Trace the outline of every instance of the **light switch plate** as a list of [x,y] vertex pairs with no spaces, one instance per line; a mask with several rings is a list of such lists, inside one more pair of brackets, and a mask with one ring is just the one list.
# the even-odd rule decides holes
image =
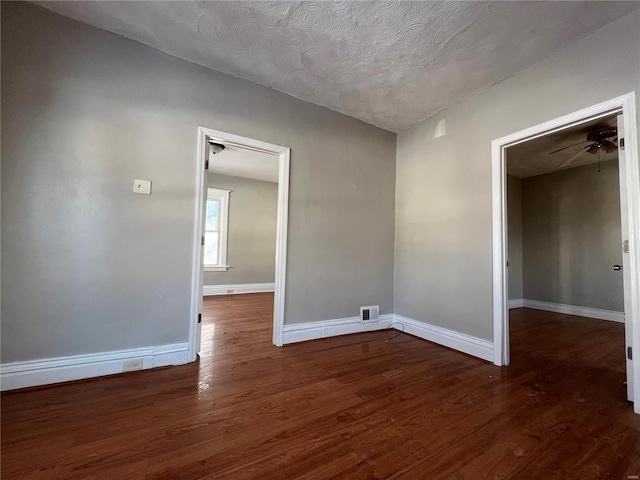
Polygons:
[[135,179],[134,181],[133,192],[139,194],[143,194],[150,195],[151,193],[151,181]]

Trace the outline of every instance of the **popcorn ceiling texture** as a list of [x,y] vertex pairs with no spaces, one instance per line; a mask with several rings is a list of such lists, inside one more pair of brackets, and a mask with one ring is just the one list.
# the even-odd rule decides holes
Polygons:
[[639,7],[637,2],[366,2],[359,1],[324,2],[36,2],[41,6],[97,27],[117,33],[190,61],[279,90],[312,103],[318,104],[394,132],[401,131],[482,90]]

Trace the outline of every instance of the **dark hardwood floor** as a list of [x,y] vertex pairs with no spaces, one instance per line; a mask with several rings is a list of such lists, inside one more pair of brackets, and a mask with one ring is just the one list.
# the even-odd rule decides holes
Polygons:
[[386,344],[387,332],[373,332],[320,340],[276,348],[271,345],[271,294],[208,297],[205,301],[203,354],[196,364],[126,374],[2,394],[2,479],[132,479],[153,478],[298,479],[359,478],[452,479],[510,478],[521,479],[627,479],[640,474],[640,421],[625,398],[622,324],[525,309],[511,311],[512,365],[505,369],[404,334]]

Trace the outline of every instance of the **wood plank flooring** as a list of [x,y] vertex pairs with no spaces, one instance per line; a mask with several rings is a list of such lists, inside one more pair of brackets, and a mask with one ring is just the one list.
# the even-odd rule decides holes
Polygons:
[[271,345],[272,293],[205,298],[203,353],[198,363],[2,394],[2,479],[321,479],[335,478],[354,479],[396,478],[409,479],[626,479],[640,474],[640,420],[624,397],[624,325],[527,309],[511,310],[512,366],[502,368],[404,334],[387,343],[387,332],[373,332],[320,340],[276,348]]

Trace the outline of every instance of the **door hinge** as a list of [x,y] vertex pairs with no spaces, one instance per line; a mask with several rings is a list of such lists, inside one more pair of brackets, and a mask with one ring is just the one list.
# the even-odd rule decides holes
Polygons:
[[200,324],[202,320],[202,315],[200,312],[198,315],[198,324]]
[[624,150],[625,148],[625,140],[624,138],[620,138],[619,141],[619,146],[621,150]]
[[201,246],[204,246],[205,244],[205,238],[204,234],[201,238]]
[[208,170],[209,168],[209,160],[205,160],[205,170]]
[[630,360],[632,360],[632,347],[630,346],[628,347],[627,348],[627,358]]
[[629,253],[629,244],[628,240],[624,240],[623,243],[622,248],[623,246],[623,252],[625,253]]

